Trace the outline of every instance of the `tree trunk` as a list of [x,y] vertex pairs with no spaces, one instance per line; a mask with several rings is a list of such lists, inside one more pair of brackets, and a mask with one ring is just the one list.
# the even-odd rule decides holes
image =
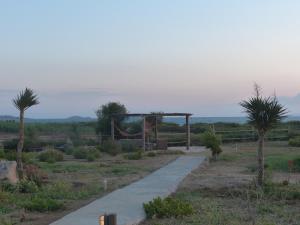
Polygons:
[[22,152],[24,144],[24,112],[22,109],[20,112],[19,136],[19,141],[17,147],[17,169],[19,177],[19,179],[23,179],[24,174],[23,173],[22,153]]
[[265,134],[262,132],[263,133],[259,133],[258,150],[258,180],[258,185],[261,186],[263,185],[264,179],[264,142]]

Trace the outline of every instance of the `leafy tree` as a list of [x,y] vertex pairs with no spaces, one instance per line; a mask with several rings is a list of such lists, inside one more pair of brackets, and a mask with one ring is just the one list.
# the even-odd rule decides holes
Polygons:
[[[107,136],[111,135],[111,119],[113,114],[123,114],[127,113],[127,109],[126,109],[125,105],[122,104],[117,102],[110,102],[106,104],[101,106],[96,112],[97,118],[97,125],[96,130],[97,134],[101,134],[103,136]],[[115,123],[118,127],[120,124],[120,122],[124,120],[124,116],[118,116],[120,117],[116,117]]]
[[221,146],[220,148],[221,142],[221,138],[215,134],[211,131],[206,131],[206,132],[202,134],[201,139],[202,142],[205,147],[210,149],[212,154],[212,158],[215,160],[217,160],[217,156],[222,152]]
[[20,117],[19,128],[19,139],[17,147],[17,168],[18,174],[21,179],[23,178],[23,169],[22,158],[22,154],[24,143],[24,115],[26,110],[31,107],[35,105],[39,104],[38,98],[37,96],[32,89],[26,88],[22,91],[19,94],[13,101],[14,106],[19,110]]
[[260,87],[255,83],[255,96],[247,100],[242,101],[240,104],[245,110],[247,114],[248,118],[248,122],[257,130],[259,138],[258,143],[258,176],[257,181],[259,186],[262,186],[264,181],[264,143],[267,132],[280,122],[286,115],[286,108],[279,103],[276,96],[266,97],[262,97],[260,92]]

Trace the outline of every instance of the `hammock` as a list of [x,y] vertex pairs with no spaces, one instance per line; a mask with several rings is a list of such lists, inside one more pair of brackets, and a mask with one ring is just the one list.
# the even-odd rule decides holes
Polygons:
[[115,126],[115,127],[122,136],[127,137],[133,137],[140,136],[144,133],[141,132],[133,134],[131,134],[127,132],[123,131],[116,125]]

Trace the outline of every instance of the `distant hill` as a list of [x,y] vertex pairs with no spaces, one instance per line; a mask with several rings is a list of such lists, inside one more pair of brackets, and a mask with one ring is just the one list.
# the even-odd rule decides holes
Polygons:
[[[25,122],[28,123],[64,123],[89,122],[97,120],[95,118],[87,117],[73,116],[71,117],[66,118],[50,119],[41,119],[25,118]],[[17,121],[20,119],[17,117],[6,115],[2,115],[4,116],[0,116],[0,121]]]

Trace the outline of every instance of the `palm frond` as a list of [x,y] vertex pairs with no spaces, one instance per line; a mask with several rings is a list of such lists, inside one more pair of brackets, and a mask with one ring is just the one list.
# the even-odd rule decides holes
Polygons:
[[26,88],[24,89],[26,90],[21,91],[16,98],[13,99],[13,103],[16,108],[21,111],[21,110],[25,111],[26,110],[32,106],[39,104],[38,96],[36,95],[32,89]]
[[286,116],[286,108],[283,107],[278,101],[276,97],[270,97],[264,98],[260,96],[256,96],[254,97],[253,97],[248,100],[242,101],[240,104],[245,110],[248,116],[248,121],[249,123],[260,131],[266,132],[268,130],[272,128]]

